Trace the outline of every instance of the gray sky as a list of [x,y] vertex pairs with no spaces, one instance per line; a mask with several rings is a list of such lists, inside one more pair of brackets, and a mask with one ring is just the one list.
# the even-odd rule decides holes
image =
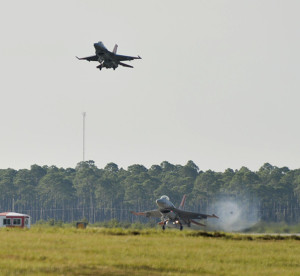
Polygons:
[[[1,100],[0,117],[1,123],[0,168],[29,168],[32,164],[74,167],[82,158],[82,112],[86,110],[86,159],[95,160],[97,167],[103,167],[109,162],[114,162],[125,168],[133,164],[142,164],[148,167],[166,160],[172,163],[185,165],[188,160],[192,160],[203,170],[209,169],[222,171],[228,168],[239,169],[242,165],[256,171],[265,162],[294,169],[300,167],[300,119],[299,38],[300,22],[299,15],[300,1],[255,0],[217,1],[152,1],[133,0],[129,1],[57,1],[2,1],[0,13],[1,42],[0,47]],[[88,56],[94,54],[93,42],[102,41],[111,51],[115,43],[119,44],[118,53],[128,55],[139,55],[144,59],[131,62],[135,69],[119,67],[115,70],[97,70],[95,62],[78,61],[75,56]]]

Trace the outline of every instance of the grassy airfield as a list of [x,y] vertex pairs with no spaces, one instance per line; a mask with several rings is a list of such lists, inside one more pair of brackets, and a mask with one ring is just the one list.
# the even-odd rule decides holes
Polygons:
[[200,275],[300,275],[300,236],[244,235],[191,231],[155,230],[133,230],[90,228],[83,230],[72,228],[44,227],[34,227],[29,230],[4,228],[0,229],[1,248],[0,253],[0,275]]

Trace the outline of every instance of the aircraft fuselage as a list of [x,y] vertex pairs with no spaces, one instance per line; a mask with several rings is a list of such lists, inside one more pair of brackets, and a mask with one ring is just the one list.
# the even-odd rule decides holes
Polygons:
[[[161,213],[162,217],[161,216],[162,221],[169,222],[167,221],[177,222],[178,225],[180,223],[179,219],[176,213],[173,211],[175,208],[174,204],[171,202],[167,196],[162,196],[162,197],[156,200],[156,203],[159,208],[159,212]],[[166,223],[166,225],[171,226],[170,224]]]
[[98,43],[94,43],[95,51],[95,53],[98,58],[98,60],[100,64],[97,68],[103,67],[108,68],[114,68],[114,69],[118,67],[118,63],[114,61],[112,57],[113,57],[112,53],[106,48],[102,42],[96,42]]

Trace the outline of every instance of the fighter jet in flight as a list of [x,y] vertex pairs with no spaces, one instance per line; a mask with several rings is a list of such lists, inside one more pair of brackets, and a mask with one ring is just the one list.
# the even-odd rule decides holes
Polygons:
[[161,218],[161,222],[158,223],[161,225],[163,230],[165,230],[165,226],[176,228],[178,227],[182,230],[184,224],[191,228],[191,223],[201,226],[205,226],[205,225],[194,220],[196,219],[219,218],[215,215],[210,215],[193,212],[183,211],[186,197],[186,195],[183,196],[180,206],[177,209],[174,205],[170,200],[169,197],[164,195],[155,201],[159,209],[150,211],[140,212],[131,212],[132,214],[141,216]]
[[141,57],[140,56],[136,57],[120,55],[117,54],[117,50],[118,46],[117,43],[114,47],[113,51],[111,52],[107,49],[101,41],[97,42],[99,43],[94,43],[95,51],[96,55],[87,57],[79,58],[76,56],[77,59],[82,60],[93,61],[97,61],[101,64],[96,67],[101,70],[103,68],[112,68],[115,70],[118,66],[119,65],[126,67],[134,68],[133,67],[133,66],[126,64],[120,61],[128,61],[136,59],[141,59]]

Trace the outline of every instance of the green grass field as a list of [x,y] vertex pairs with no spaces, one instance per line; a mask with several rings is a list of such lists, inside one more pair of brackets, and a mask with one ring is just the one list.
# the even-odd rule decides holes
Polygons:
[[294,237],[234,235],[219,233],[209,233],[193,231],[176,231],[168,230],[164,232],[160,230],[132,230],[89,228],[82,230],[72,228],[40,227],[33,227],[31,230],[0,228],[1,245],[0,254],[0,275],[300,275],[300,238]]

